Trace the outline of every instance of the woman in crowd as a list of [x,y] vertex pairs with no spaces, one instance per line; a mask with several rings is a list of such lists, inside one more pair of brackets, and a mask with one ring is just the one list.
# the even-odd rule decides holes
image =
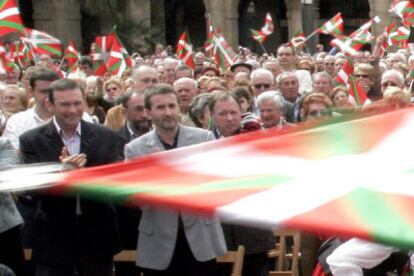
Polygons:
[[213,96],[212,94],[208,93],[203,93],[199,95],[195,97],[194,97],[190,105],[189,114],[190,117],[196,126],[200,128],[209,129],[210,127],[210,112],[208,107],[210,101]]
[[16,85],[7,85],[6,89],[4,91],[4,97],[2,103],[2,110],[9,114],[10,115],[14,114],[18,112],[26,110],[28,107],[28,100],[26,92],[23,88],[21,88]]
[[333,104],[329,97],[324,94],[320,93],[313,93],[306,95],[302,102],[300,112],[302,121],[312,121],[330,118],[333,114]]
[[338,86],[333,89],[333,90],[331,94],[331,99],[334,107],[337,112],[341,114],[351,113],[355,112],[356,109],[355,102],[352,96],[349,95],[349,89],[344,86]]
[[262,129],[259,119],[257,116],[252,113],[253,100],[252,93],[249,86],[236,86],[230,91],[235,97],[238,101],[241,108],[242,115],[241,124],[241,128],[242,132],[248,132],[256,130]]

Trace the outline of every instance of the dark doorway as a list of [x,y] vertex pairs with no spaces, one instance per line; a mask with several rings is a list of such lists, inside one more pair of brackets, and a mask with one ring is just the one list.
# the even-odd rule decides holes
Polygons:
[[286,8],[285,1],[263,0],[241,0],[239,4],[239,37],[240,45],[249,48],[254,52],[259,53],[263,53],[261,46],[253,39],[250,29],[260,30],[265,22],[265,18],[267,11],[271,14],[275,29],[274,33],[268,36],[267,40],[262,44],[269,53],[274,53],[275,49],[282,43],[288,41],[288,30],[286,20]]
[[178,39],[182,32],[188,31],[191,42],[195,49],[202,47],[206,38],[206,23],[205,16],[206,12],[203,0],[194,0],[190,1],[182,0],[170,0],[165,2],[165,20],[166,44],[175,47],[177,43]]
[[[346,35],[348,35],[357,29],[363,24],[369,20],[370,6],[368,0],[349,0],[345,1],[341,0],[320,0],[319,11],[320,9],[320,24],[321,24],[332,17],[340,11],[342,13],[342,17],[344,21],[344,31]],[[324,45],[326,49],[330,49],[329,43],[333,38],[332,36],[320,34],[320,43]]]

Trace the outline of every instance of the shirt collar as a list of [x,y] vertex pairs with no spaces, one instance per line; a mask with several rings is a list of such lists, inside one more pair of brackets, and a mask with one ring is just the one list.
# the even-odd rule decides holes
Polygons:
[[[56,120],[55,116],[53,116],[53,123],[56,128],[57,131],[59,135],[64,136],[65,136],[64,133],[58,124]],[[81,123],[79,122],[76,129],[75,134],[79,136],[80,138],[81,134]],[[65,138],[67,138],[66,136]]]
[[35,105],[32,109],[33,114],[35,121],[36,121],[40,123],[45,124],[49,122],[50,122],[51,118],[50,118],[46,120],[42,119],[38,114],[36,111]]

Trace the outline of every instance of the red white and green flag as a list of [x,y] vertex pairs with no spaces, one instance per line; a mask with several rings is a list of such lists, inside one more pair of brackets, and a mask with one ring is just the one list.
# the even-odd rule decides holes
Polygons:
[[365,44],[370,43],[374,36],[371,34],[370,29],[374,23],[378,23],[382,21],[381,20],[379,16],[376,16],[364,24],[359,28],[348,36],[352,38]]
[[297,47],[305,43],[306,42],[306,38],[304,32],[300,30],[300,31],[297,32],[288,44],[290,46]]
[[78,67],[78,63],[81,57],[80,53],[79,52],[77,49],[75,42],[71,41],[68,45],[64,52],[64,59],[66,60],[68,67],[68,73],[76,71]]
[[[52,192],[64,194],[81,193],[86,196],[121,204],[136,205],[144,204],[216,217],[226,223],[241,224],[268,229],[283,227],[302,230],[328,236],[357,237],[409,249],[414,248],[414,169],[412,139],[414,132],[414,111],[409,109],[357,120],[328,125],[282,136],[275,129],[265,133],[260,131],[167,152],[163,152],[136,159],[104,166],[83,169],[57,174],[40,173],[36,175],[29,175],[27,168],[25,174],[34,183],[60,181]],[[9,170],[0,174],[0,186],[2,191],[28,183],[21,178],[22,171]]]
[[387,34],[387,38],[382,47],[385,50],[391,46],[396,45],[406,45],[410,32],[411,31],[404,26],[398,26],[397,22],[392,22],[387,27],[385,31]]
[[176,53],[178,58],[183,61],[183,63],[190,67],[194,69],[195,67],[193,57],[193,50],[191,45],[190,42],[187,31],[186,31],[184,32],[183,32],[179,39],[178,44],[177,42]]
[[214,48],[214,37],[216,32],[210,15],[208,15],[207,22],[207,39],[204,45],[205,49],[205,53],[207,57],[211,58],[213,56]]
[[320,27],[319,27],[317,31],[320,33],[329,35],[338,36],[343,34],[344,27],[344,23],[340,12],[332,18],[326,22]]
[[342,37],[337,37],[332,40],[331,39],[330,46],[335,47],[346,54],[347,55],[351,56],[355,56],[358,52],[358,50],[362,48],[363,44],[358,41],[346,36],[340,36]]
[[103,76],[107,71],[106,62],[108,61],[113,41],[114,41],[115,36],[112,34],[104,36],[97,36],[95,39],[94,47],[92,49],[92,59],[93,57],[95,75],[99,76]]
[[24,27],[20,14],[18,7],[15,0],[1,0],[0,3],[0,36],[6,35],[6,34],[14,32],[18,32],[23,33],[24,31]]
[[273,33],[274,31],[274,24],[271,16],[270,13],[267,13],[266,15],[265,22],[264,26],[260,29],[262,30],[257,30],[251,29],[253,39],[254,39],[260,43],[264,43],[267,38],[267,36]]
[[29,45],[23,41],[19,40],[10,45],[9,51],[7,57],[10,59],[14,60],[15,63],[19,64],[20,67],[25,68],[31,64],[31,61],[35,60],[34,59],[34,55],[33,51]]
[[349,95],[353,97],[355,101],[355,102],[358,106],[362,106],[369,100],[366,94],[366,90],[365,92],[355,79],[353,75],[354,71],[353,65],[350,59],[348,59],[341,70],[340,70],[335,78],[334,82],[336,82],[336,84],[340,84],[346,86],[349,90]]
[[30,45],[34,53],[39,56],[45,54],[51,56],[56,56],[60,57],[62,54],[62,46],[61,41],[54,37],[44,32],[32,29],[25,28],[24,34],[21,38],[24,42]]
[[5,54],[1,54],[0,57],[0,64],[1,68],[2,68],[7,72],[12,72],[16,69],[18,69],[18,67],[16,63],[11,59],[7,58]]
[[235,61],[237,56],[222,34],[221,33],[216,36],[213,37],[214,43],[214,49],[213,51],[215,60],[217,64],[220,68],[223,71],[227,70]]
[[407,27],[414,25],[414,5],[411,0],[407,1],[399,0],[393,0],[389,12],[396,14],[402,21],[403,25]]
[[129,68],[131,68],[132,64],[132,60],[130,59],[129,55],[116,35],[114,33],[113,37],[114,36],[111,47],[108,60],[106,62],[106,67],[109,72],[113,75],[117,75],[117,76],[121,77],[124,72]]

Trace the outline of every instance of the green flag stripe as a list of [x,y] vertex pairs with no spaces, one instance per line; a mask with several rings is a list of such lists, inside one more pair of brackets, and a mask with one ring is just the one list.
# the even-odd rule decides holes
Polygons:
[[61,51],[57,49],[52,47],[45,44],[38,44],[37,47],[49,52],[54,54],[57,55],[61,55]]
[[22,32],[24,31],[24,26],[22,24],[11,21],[2,20],[1,22],[0,20],[0,27],[7,27],[9,28],[18,30]]
[[96,196],[116,198],[117,201],[121,202],[125,200],[129,197],[136,194],[143,193],[167,197],[184,195],[198,193],[204,193],[206,194],[216,192],[232,191],[236,190],[263,189],[271,188],[281,184],[291,179],[291,178],[283,176],[261,176],[261,177],[238,179],[234,179],[215,181],[201,185],[190,186],[172,185],[156,185],[152,184],[132,186],[133,185],[105,185],[105,183],[80,183],[76,186],[76,190],[86,192]]
[[359,96],[360,96],[358,92],[356,84],[354,79],[351,75],[350,77],[350,82],[353,88],[354,94],[354,98],[358,105],[362,105],[361,100]]
[[120,60],[117,62],[109,68],[109,71],[112,72],[116,70],[121,66],[122,62],[122,60]]
[[[401,215],[394,210],[393,206],[390,206],[379,193],[366,189],[360,188],[350,194],[347,199],[355,208],[361,218],[361,220],[367,222],[371,229],[370,230],[373,239],[380,242],[395,244],[403,248],[407,247],[406,243],[410,244],[414,244],[414,227],[407,222]],[[401,237],[397,240],[390,240],[390,237]],[[395,227],[384,227],[384,225],[392,225]],[[395,233],[396,229],[400,232]]]
[[0,3],[0,10],[4,9],[5,4],[9,1],[7,0],[1,0]]

